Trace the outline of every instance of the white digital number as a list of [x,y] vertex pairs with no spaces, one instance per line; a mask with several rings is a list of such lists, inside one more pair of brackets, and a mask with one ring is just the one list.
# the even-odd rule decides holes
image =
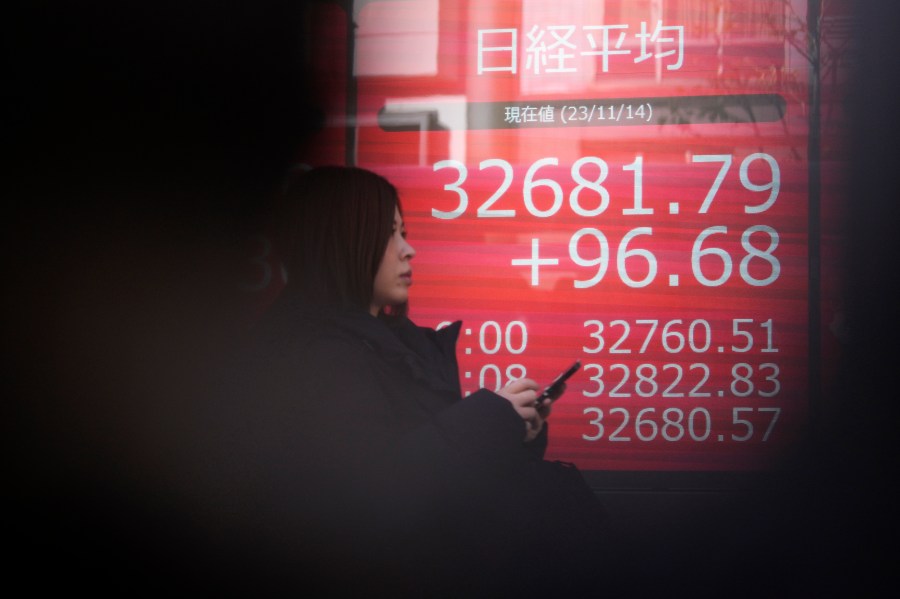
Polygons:
[[[740,176],[740,180],[743,186],[750,191],[761,192],[770,191],[769,195],[767,199],[764,203],[757,206],[745,206],[744,211],[749,214],[761,213],[767,210],[773,205],[776,200],[780,190],[780,170],[777,162],[771,155],[763,153],[755,153],[746,157],[742,162],[739,170]],[[762,159],[769,167],[771,176],[768,182],[763,184],[757,185],[750,181],[748,173],[751,162]]]
[[750,351],[753,346],[753,335],[747,331],[740,329],[740,325],[744,323],[752,323],[753,319],[745,319],[740,318],[736,319],[733,319],[733,329],[732,333],[735,337],[739,336],[746,339],[746,344],[742,346],[731,345],[731,351],[742,353]]
[[750,421],[740,417],[742,412],[752,412],[754,408],[747,408],[735,407],[733,410],[733,415],[732,424],[744,426],[746,434],[742,435],[738,435],[734,433],[731,434],[731,439],[737,441],[741,442],[749,440],[753,434],[753,425]]
[[453,210],[447,211],[432,209],[432,216],[439,219],[454,219],[464,214],[468,206],[468,194],[461,186],[466,180],[468,171],[464,163],[454,160],[444,160],[435,163],[433,167],[433,172],[448,168],[455,168],[458,174],[458,178],[455,182],[444,185],[443,189],[447,191],[451,191],[457,194],[459,202],[458,206]]
[[[528,335],[525,323],[521,321],[511,321],[503,330],[497,321],[485,321],[479,331],[479,345],[482,352],[489,355],[496,354],[503,348],[511,354],[522,354],[527,347]],[[519,342],[515,343],[514,330],[519,330]],[[491,333],[493,333],[493,342],[490,342]]]
[[[747,156],[741,163],[739,169],[739,178],[743,187],[749,191],[756,192],[769,192],[767,199],[761,204],[744,206],[744,212],[748,214],[757,214],[765,211],[772,207],[776,200],[780,191],[780,169],[774,157],[765,153],[755,153]],[[730,155],[696,155],[691,157],[693,163],[722,163],[720,168],[698,211],[701,215],[707,213],[725,178],[734,158]],[[755,183],[750,180],[749,173],[752,163],[762,161],[768,166],[770,175],[765,183]]]
[[597,397],[603,394],[604,390],[604,384],[602,380],[603,374],[604,372],[602,366],[598,364],[586,364],[584,367],[585,372],[592,370],[597,371],[594,376],[589,377],[589,380],[595,382],[596,386],[594,390],[590,390],[586,389],[581,392],[586,397]]
[[590,337],[598,341],[595,347],[582,346],[582,350],[586,353],[598,353],[602,351],[604,347],[604,340],[602,335],[604,328],[604,326],[602,322],[598,320],[589,320],[584,322],[583,327],[593,326],[596,330],[590,334]]
[[698,212],[701,214],[707,213],[710,206],[719,189],[732,162],[732,155],[694,155],[691,162],[698,163],[713,163],[720,162],[722,165]]
[[[602,280],[607,271],[609,263],[609,245],[607,239],[603,233],[596,229],[592,228],[583,228],[576,232],[572,237],[569,244],[569,251],[570,257],[575,264],[584,267],[597,267],[597,271],[592,278],[584,280],[575,280],[574,283],[575,288],[588,288],[594,286]],[[583,258],[579,250],[579,243],[584,236],[590,236],[597,240],[599,247],[598,256],[595,258]]]
[[[538,169],[550,165],[554,166],[558,165],[558,159],[554,157],[550,157],[541,159],[532,164],[526,174],[523,190],[523,200],[529,212],[535,216],[544,218],[552,216],[558,212],[562,205],[563,197],[563,192],[559,183],[552,179],[546,178],[534,180]],[[543,210],[538,209],[534,203],[533,194],[533,190],[538,187],[547,187],[553,192],[553,199],[550,208]]]
[[[779,260],[771,253],[777,248],[779,241],[779,235],[772,227],[763,225],[749,227],[743,234],[741,240],[742,247],[747,251],[747,255],[741,260],[739,269],[742,279],[751,286],[767,286],[779,278],[781,268]],[[749,262],[755,258],[759,258],[771,265],[771,272],[768,277],[761,279],[756,279],[749,274]],[[764,250],[760,251],[750,243],[751,236],[757,232],[761,232],[769,235],[769,246]]]
[[513,181],[513,169],[509,162],[499,159],[489,159],[481,162],[479,165],[480,170],[494,167],[499,168],[504,172],[504,178],[501,184],[491,197],[478,207],[477,212],[477,217],[486,218],[515,217],[516,213],[515,209],[491,209],[494,203],[501,198],[511,185]]
[[[652,228],[648,227],[638,227],[628,232],[621,241],[617,255],[617,267],[620,277],[625,284],[630,287],[635,288],[645,287],[651,283],[655,277],[657,272],[657,262],[655,256],[649,251],[645,249],[626,249],[628,245],[635,237],[643,235],[652,235]],[[637,280],[631,278],[628,273],[626,267],[626,261],[630,258],[641,258],[646,261],[648,266],[647,273],[644,278]]]
[[[693,273],[698,282],[705,286],[720,286],[730,277],[732,270],[732,261],[730,255],[724,250],[720,248],[712,248],[700,249],[706,239],[713,235],[727,233],[727,228],[723,226],[713,226],[702,231],[698,236],[694,243],[691,254],[691,265]],[[703,272],[700,265],[700,259],[706,256],[716,256],[722,261],[722,274],[717,278],[707,278]]]
[[621,168],[625,171],[634,171],[634,182],[633,197],[634,207],[623,209],[623,215],[649,215],[654,213],[653,208],[643,208],[642,183],[642,173],[643,157],[638,156],[632,164],[625,165]]
[[[600,158],[589,156],[580,159],[573,164],[571,171],[572,178],[578,185],[570,192],[569,200],[572,211],[581,216],[590,217],[596,216],[604,212],[608,207],[610,198],[609,193],[602,185],[606,178],[609,171],[607,163]],[[598,206],[591,210],[583,208],[580,203],[580,194],[583,189],[588,189],[598,194],[600,200]],[[595,165],[599,170],[596,180],[587,180],[582,173],[582,167],[587,164]]]
[[590,435],[586,434],[582,434],[582,439],[589,441],[595,441],[601,439],[604,435],[604,427],[602,423],[603,413],[601,409],[596,407],[588,407],[583,410],[583,414],[595,414],[595,418],[588,422],[596,428],[596,433]]
[[764,369],[771,371],[771,374],[764,379],[768,382],[772,384],[772,389],[767,391],[759,390],[758,392],[761,397],[772,397],[778,394],[781,388],[778,378],[780,372],[778,366],[773,363],[764,363],[759,366],[760,371]]

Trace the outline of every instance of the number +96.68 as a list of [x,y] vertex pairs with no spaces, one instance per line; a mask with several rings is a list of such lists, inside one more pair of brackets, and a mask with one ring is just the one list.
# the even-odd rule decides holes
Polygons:
[[[740,259],[738,263],[739,278],[746,284],[755,287],[765,287],[777,281],[781,273],[781,263],[774,253],[779,244],[780,236],[773,227],[766,225],[753,225],[740,232]],[[713,244],[724,241],[720,236],[729,234],[728,227],[716,225],[707,228],[698,233],[688,254],[692,273],[697,282],[706,287],[719,287],[728,282],[734,269],[734,259],[730,253]],[[636,227],[625,234],[616,247],[615,270],[623,284],[632,288],[643,288],[653,284],[658,272],[658,261],[656,255],[645,247],[632,247],[632,243],[639,237],[653,238],[653,227]],[[573,284],[576,289],[592,288],[603,280],[612,261],[609,241],[603,232],[593,227],[585,227],[574,233],[568,243],[569,258],[576,266],[595,269],[589,279],[575,279]],[[510,264],[515,267],[531,267],[531,286],[539,286],[541,269],[557,266],[561,263],[557,256],[542,255],[539,237],[531,238],[530,256],[511,259]],[[754,273],[751,266],[755,261],[765,267],[764,276]],[[670,287],[679,286],[679,275],[670,274],[668,281]],[[755,247],[753,239],[762,236],[767,242],[765,248]],[[708,272],[717,268],[721,271],[717,276],[709,276]],[[633,276],[635,269],[643,276]],[[638,263],[639,268],[634,269],[633,263]],[[590,248],[585,252],[584,244]],[[724,242],[730,243],[726,236]],[[643,243],[650,243],[646,238]]]

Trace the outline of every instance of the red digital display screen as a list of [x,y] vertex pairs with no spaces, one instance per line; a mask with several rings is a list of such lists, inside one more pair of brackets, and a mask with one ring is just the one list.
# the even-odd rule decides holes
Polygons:
[[811,87],[805,1],[647,1],[561,2],[540,0],[416,1],[357,2],[354,11],[352,110],[332,117],[353,134],[316,157],[319,161],[347,155],[350,162],[385,175],[399,188],[410,242],[417,251],[409,314],[418,324],[437,327],[463,319],[458,355],[463,392],[499,387],[523,375],[547,384],[577,359],[583,365],[553,409],[547,458],[573,462],[585,471],[750,471],[770,468],[799,447],[809,428],[813,390],[823,351],[815,332],[820,325],[818,276],[820,241],[809,226],[821,214],[822,193],[812,193],[810,151]]

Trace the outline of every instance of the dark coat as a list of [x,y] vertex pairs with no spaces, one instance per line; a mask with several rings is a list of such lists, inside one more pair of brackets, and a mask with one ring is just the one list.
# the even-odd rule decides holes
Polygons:
[[[263,323],[249,370],[253,373],[231,418],[240,424],[232,456],[245,486],[235,495],[236,530],[261,548],[257,563],[271,581],[289,585],[302,580],[304,588],[319,582],[323,589],[345,588],[355,592],[390,591],[396,594],[481,593],[535,591],[550,578],[556,591],[593,552],[600,535],[600,508],[576,471],[543,461],[546,433],[530,444],[523,443],[526,425],[507,400],[485,389],[461,399],[455,351],[460,322],[438,331],[418,327],[405,318],[388,323],[363,312],[326,311],[287,300],[278,303]],[[549,578],[538,564],[558,568]]]

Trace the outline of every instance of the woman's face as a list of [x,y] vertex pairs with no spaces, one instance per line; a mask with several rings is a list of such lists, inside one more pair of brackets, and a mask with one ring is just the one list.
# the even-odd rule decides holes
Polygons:
[[389,305],[402,304],[408,300],[408,290],[412,283],[412,270],[409,262],[415,255],[415,251],[405,238],[406,234],[402,219],[399,210],[395,209],[393,230],[380,265],[375,277],[372,302],[370,308],[371,315],[377,315],[382,308]]

